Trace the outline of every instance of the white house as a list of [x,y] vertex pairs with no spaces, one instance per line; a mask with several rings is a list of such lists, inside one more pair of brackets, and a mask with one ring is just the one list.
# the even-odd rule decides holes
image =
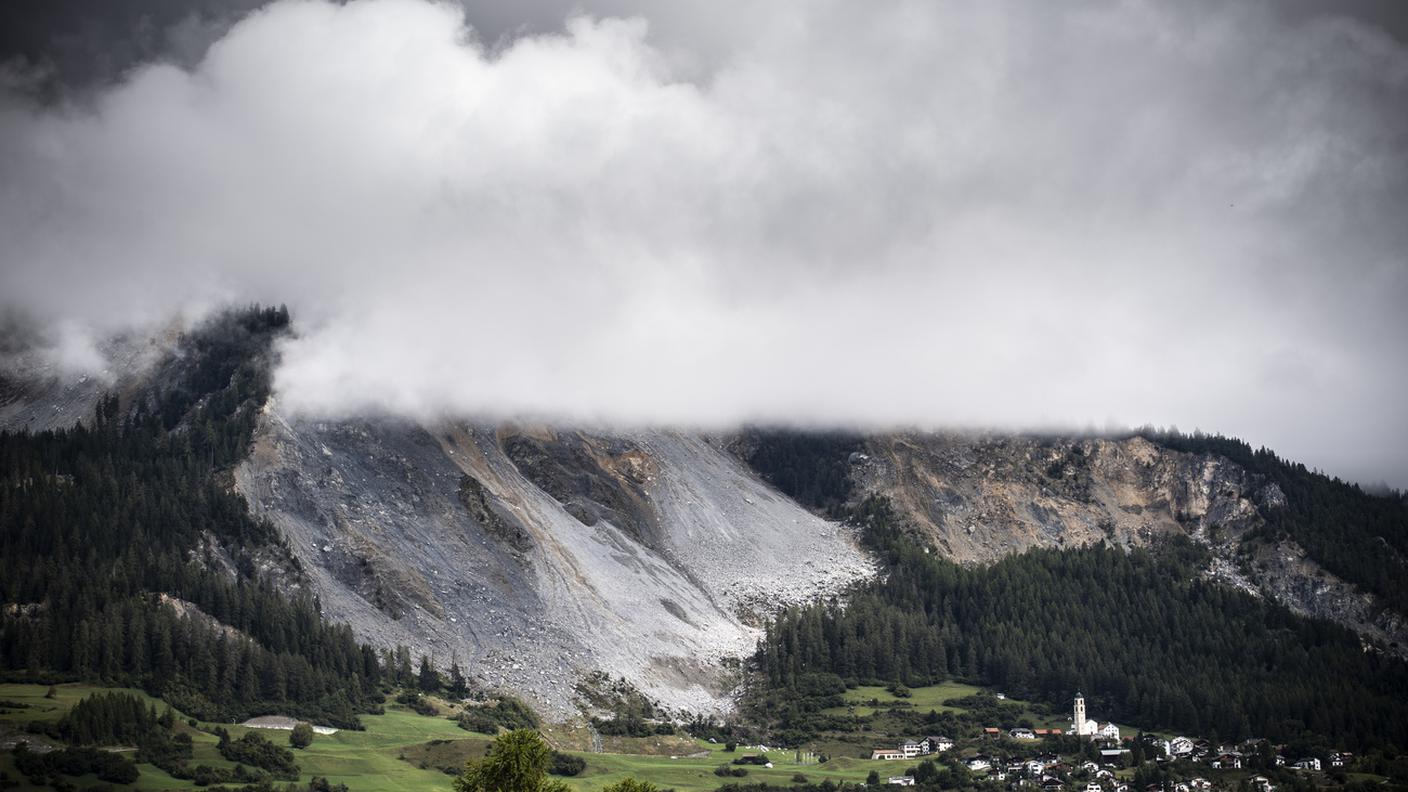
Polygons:
[[899,746],[899,749],[903,754],[906,759],[914,758],[926,752],[924,749],[925,746],[919,742],[913,741],[906,741]]
[[1321,763],[1319,759],[1314,757],[1307,757],[1296,761],[1293,765],[1294,769],[1317,771],[1321,771]]
[[966,765],[970,771],[985,771],[992,767],[987,757],[978,756],[967,760]]
[[1103,727],[1099,731],[1100,736],[1112,740],[1118,741],[1120,738],[1120,731],[1117,725],[1113,722],[1109,722]]
[[901,760],[906,758],[903,752],[897,749],[877,748],[873,750],[871,760],[884,760],[888,761]]
[[1035,740],[1036,736],[1032,729],[1020,727],[1009,730],[1009,734],[1013,739],[1024,740]]
[[1092,782],[1087,784],[1085,788],[1085,792],[1102,792],[1102,787],[1097,783]]
[[910,786],[915,786],[915,781],[914,777],[906,775],[902,775],[900,776],[892,776],[887,779],[887,784],[891,785]]
[[937,753],[949,750],[954,747],[954,742],[951,738],[939,736],[929,736],[922,742],[926,747],[926,752],[931,753]]
[[1187,737],[1179,736],[1168,742],[1167,753],[1171,756],[1184,756],[1190,754],[1194,751],[1194,741]]

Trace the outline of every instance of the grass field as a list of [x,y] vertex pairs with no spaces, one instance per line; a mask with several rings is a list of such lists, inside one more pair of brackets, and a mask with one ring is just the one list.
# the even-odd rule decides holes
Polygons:
[[[425,717],[391,705],[384,715],[362,716],[367,731],[340,731],[332,735],[318,735],[310,747],[294,752],[304,781],[318,775],[337,783],[344,783],[357,792],[392,792],[396,790],[449,790],[449,777],[436,769],[423,769],[399,758],[404,749],[438,739],[462,741],[477,745],[480,755],[489,738],[469,734],[444,717]],[[56,699],[45,699],[46,686],[7,684],[0,686],[0,699],[28,704],[29,708],[0,712],[0,739],[11,736],[30,720],[57,720],[82,697],[108,689],[74,683],[58,686]],[[215,767],[233,766],[216,752],[217,737],[186,725],[182,714],[177,729],[192,735],[195,750],[191,765],[206,764]],[[155,767],[140,764],[141,778],[130,788],[138,790],[191,789],[191,782],[175,779]],[[288,732],[225,725],[234,738],[255,730],[277,744],[286,744]],[[0,757],[0,769],[17,776],[8,752]],[[78,778],[80,788],[98,783],[96,777]],[[132,689],[136,694],[163,705]]]
[[[294,752],[305,782],[315,775],[348,785],[355,792],[448,792],[452,779],[440,767],[459,768],[465,759],[482,756],[490,738],[466,732],[444,717],[425,717],[390,703],[384,715],[362,716],[366,731],[340,731],[332,735],[318,735],[310,747]],[[563,780],[578,790],[593,792],[630,775],[684,792],[708,792],[729,781],[764,781],[785,787],[799,771],[815,782],[824,779],[862,781],[872,768],[889,775],[903,770],[895,764],[839,756],[822,765],[811,761],[798,765],[795,751],[776,750],[768,754],[774,768],[751,766],[746,777],[725,779],[714,775],[713,769],[744,753],[756,753],[740,745],[736,753],[725,752],[723,746],[689,738],[671,737],[620,741],[615,747],[632,749],[643,753],[575,753],[588,761],[583,775]],[[0,739],[13,738],[32,720],[55,721],[85,696],[113,689],[81,684],[59,685],[54,699],[44,698],[48,687],[40,685],[0,684],[0,700],[22,703],[28,707],[0,712]],[[186,725],[184,715],[179,715],[177,729],[192,736],[195,753],[190,765],[233,766],[216,752],[217,737]],[[134,790],[192,789],[191,782],[175,779],[155,767],[143,764]],[[255,730],[277,744],[286,744],[287,732],[226,725],[233,738]],[[951,688],[943,692],[920,689],[916,694],[936,698],[967,694]],[[0,755],[0,770],[18,778],[8,751]],[[98,784],[95,776],[75,779],[81,789]],[[548,737],[566,748],[574,739],[554,740],[555,729],[548,729]],[[156,703],[160,710],[166,705],[135,690],[128,691]],[[579,736],[567,729],[560,738]]]
[[[872,769],[884,776],[899,774],[912,763],[873,761],[862,758],[874,746],[892,743],[877,731],[844,735],[811,747],[834,757],[821,765],[810,757],[799,763],[795,750],[774,750],[767,754],[774,767],[749,766],[746,777],[714,776],[714,768],[752,750],[742,745],[732,754],[721,745],[678,735],[638,738],[605,738],[603,754],[584,751],[592,742],[585,726],[553,726],[543,729],[553,746],[585,758],[588,768],[578,777],[563,779],[576,790],[595,792],[630,775],[679,792],[711,792],[726,782],[762,782],[787,787],[798,772],[811,781],[863,781]],[[318,775],[359,792],[449,792],[452,778],[466,760],[482,756],[491,738],[462,730],[448,718],[423,716],[389,702],[385,714],[361,717],[366,729],[317,736],[310,747],[294,752],[305,782]],[[0,740],[16,738],[30,720],[55,721],[86,695],[111,689],[81,684],[58,685],[54,699],[44,697],[48,687],[40,685],[0,684],[0,700],[25,704],[24,708],[0,708]],[[960,711],[943,702],[980,693],[980,687],[951,682],[912,690],[909,697],[898,698],[881,687],[861,687],[844,693],[848,706],[832,710],[843,715],[853,705],[856,715],[867,717],[895,705],[906,705],[917,711]],[[212,723],[190,728],[181,714],[176,729],[192,736],[195,753],[190,765],[233,766],[218,754]],[[192,789],[191,782],[178,780],[149,765],[139,765],[141,776],[131,790]],[[1023,709],[1024,717],[1039,725],[1065,727],[1061,713],[1040,718],[1026,702],[1006,701]],[[225,725],[234,738],[253,730],[284,746],[288,732]],[[0,754],[0,770],[17,777],[9,751]],[[76,780],[81,789],[98,782],[92,776]],[[159,706],[166,705],[135,690],[128,690]],[[443,712],[453,711],[446,702],[437,702]]]
[[832,714],[847,714],[854,707],[853,715],[868,717],[874,714],[877,708],[869,705],[873,698],[881,708],[892,705],[908,705],[921,712],[936,711],[962,711],[962,708],[947,706],[943,702],[950,699],[966,697],[981,692],[982,688],[958,682],[947,682],[936,685],[911,689],[911,697],[898,698],[882,686],[862,686],[846,691],[842,696],[849,705],[826,710]]

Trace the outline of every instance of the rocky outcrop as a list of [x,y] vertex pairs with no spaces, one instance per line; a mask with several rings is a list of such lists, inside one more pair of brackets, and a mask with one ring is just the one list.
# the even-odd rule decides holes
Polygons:
[[751,653],[759,637],[759,618],[777,608],[833,594],[874,573],[849,528],[815,517],[761,483],[742,464],[703,437],[671,432],[592,433],[537,427],[496,427],[450,422],[427,424],[383,418],[324,422],[289,418],[272,402],[262,416],[253,450],[235,478],[256,513],[275,522],[289,543],[329,616],[349,622],[362,637],[381,645],[405,644],[447,663],[454,656],[489,686],[517,690],[552,717],[571,715],[574,682],[595,671],[622,678],[673,711],[720,712],[730,708],[738,657]]
[[1265,523],[1265,513],[1285,506],[1285,495],[1277,487],[1220,456],[1172,451],[1144,438],[1070,438],[970,433],[886,435],[868,438],[864,453],[852,455],[852,475],[861,493],[886,495],[909,524],[942,552],[963,563],[984,563],[1028,548],[1074,546],[1103,541],[1122,546],[1144,545],[1162,535],[1184,534],[1212,550],[1208,576],[1259,596],[1267,596],[1297,612],[1336,621],[1359,632],[1367,641],[1402,654],[1408,646],[1408,628],[1403,617],[1371,595],[1325,571],[1293,542],[1267,543],[1253,533]]

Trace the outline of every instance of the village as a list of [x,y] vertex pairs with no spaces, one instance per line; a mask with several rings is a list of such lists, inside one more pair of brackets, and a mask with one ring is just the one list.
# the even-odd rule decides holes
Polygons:
[[[877,761],[931,761],[964,768],[974,779],[995,782],[1011,790],[1041,790],[1045,792],[1199,792],[1228,787],[1226,773],[1199,772],[1199,768],[1215,771],[1287,769],[1308,774],[1349,767],[1355,760],[1353,753],[1338,751],[1323,756],[1303,755],[1289,757],[1287,748],[1254,738],[1230,745],[1183,736],[1167,738],[1153,734],[1122,736],[1119,725],[1087,719],[1085,698],[1078,692],[1073,703],[1070,729],[1017,726],[987,726],[959,757],[954,752],[961,742],[947,736],[928,736],[903,741],[894,747],[875,747],[867,758]],[[1251,792],[1275,792],[1277,786],[1266,774],[1239,774],[1236,787]],[[923,782],[925,773],[915,768],[882,779],[874,772],[872,782],[909,787]],[[1052,750],[1051,742],[1059,740],[1066,751]]]

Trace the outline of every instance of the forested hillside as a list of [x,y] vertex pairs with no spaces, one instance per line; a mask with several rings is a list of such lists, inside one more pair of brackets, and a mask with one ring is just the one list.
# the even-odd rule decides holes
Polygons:
[[1078,549],[1032,551],[983,567],[965,568],[931,554],[903,530],[884,501],[872,498],[855,508],[852,516],[888,571],[883,579],[856,592],[845,608],[831,603],[787,611],[769,625],[757,657],[772,693],[765,704],[783,728],[804,730],[811,713],[805,691],[816,686],[818,672],[852,683],[876,680],[918,685],[953,676],[980,681],[1025,698],[1065,707],[1075,689],[1084,690],[1095,708],[1120,722],[1231,739],[1256,735],[1284,741],[1311,732],[1354,747],[1408,742],[1408,665],[1375,651],[1363,651],[1355,634],[1329,623],[1301,618],[1276,605],[1202,579],[1203,550],[1184,540],[1132,552],[1099,546]]
[[[287,310],[254,308],[224,315],[185,337],[153,386],[128,406],[114,396],[102,400],[92,425],[39,433],[0,433],[0,596],[6,604],[0,627],[0,668],[8,679],[85,679],[142,686],[200,717],[225,719],[278,710],[355,728],[357,714],[376,702],[381,668],[374,650],[357,644],[348,628],[323,623],[316,603],[306,596],[288,596],[255,577],[256,562],[288,557],[271,525],[252,519],[242,498],[231,492],[228,469],[246,453],[257,412],[268,395],[270,345],[288,324]],[[184,618],[164,597],[174,598],[188,614],[192,605],[209,618]]]
[[1273,541],[1289,536],[1329,571],[1379,596],[1401,613],[1408,614],[1408,590],[1401,584],[1408,571],[1408,503],[1400,494],[1384,495],[1367,493],[1358,486],[1308,469],[1305,465],[1284,460],[1267,448],[1253,449],[1244,441],[1223,436],[1144,430],[1139,434],[1168,448],[1195,453],[1221,455],[1274,483],[1286,497],[1284,506],[1262,511],[1267,523],[1262,537]]

